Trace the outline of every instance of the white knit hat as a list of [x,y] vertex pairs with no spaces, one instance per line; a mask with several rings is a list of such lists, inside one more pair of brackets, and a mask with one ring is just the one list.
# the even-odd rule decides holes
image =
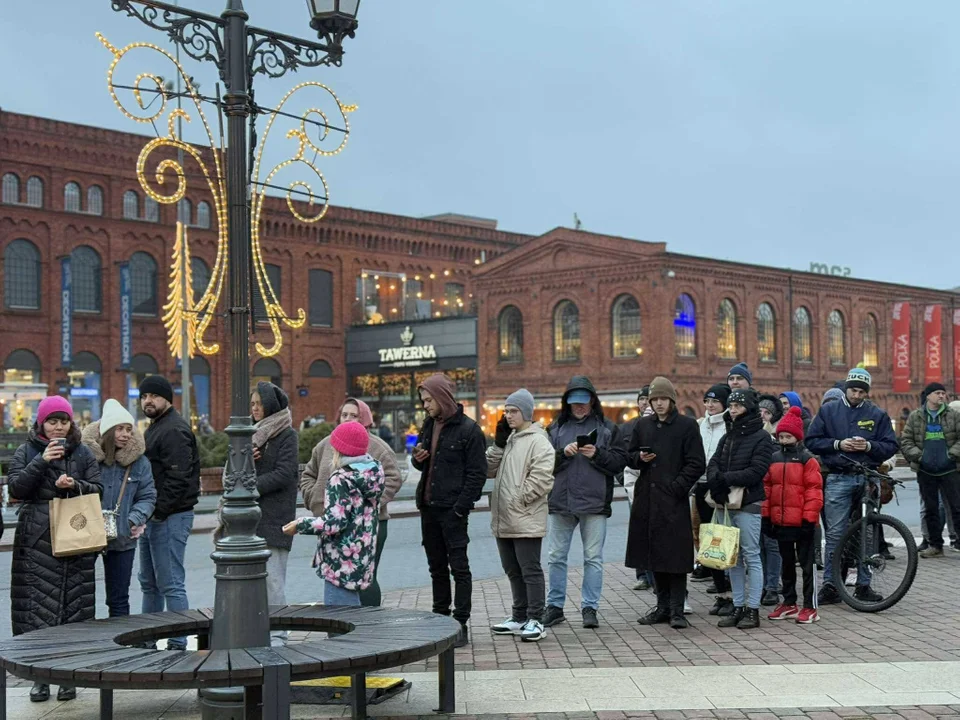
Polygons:
[[110,429],[118,425],[125,424],[130,424],[131,426],[135,424],[134,418],[118,401],[111,398],[104,403],[100,424],[100,430],[101,436],[105,435]]

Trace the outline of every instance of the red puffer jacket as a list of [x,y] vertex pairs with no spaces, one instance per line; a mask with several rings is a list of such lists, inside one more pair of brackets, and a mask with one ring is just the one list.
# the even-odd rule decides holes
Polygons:
[[791,527],[800,527],[803,521],[817,524],[823,504],[823,483],[818,461],[810,452],[803,448],[786,450],[782,447],[774,453],[771,465],[764,478],[766,497],[762,505],[762,516],[768,518],[774,526]]

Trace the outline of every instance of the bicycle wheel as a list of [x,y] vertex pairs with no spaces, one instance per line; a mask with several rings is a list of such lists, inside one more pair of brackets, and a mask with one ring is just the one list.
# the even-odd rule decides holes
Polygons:
[[[890,608],[902,599],[909,590],[916,576],[918,561],[915,541],[907,526],[898,519],[884,514],[870,515],[866,523],[866,552],[861,544],[861,521],[855,521],[847,528],[835,551],[833,561],[834,585],[845,604],[860,612],[877,612]],[[861,562],[871,573],[870,587],[883,597],[880,601],[872,601],[855,597],[855,589],[846,586],[845,581],[847,569],[855,570]],[[881,538],[885,538],[895,556],[894,560],[885,560],[880,549]]]

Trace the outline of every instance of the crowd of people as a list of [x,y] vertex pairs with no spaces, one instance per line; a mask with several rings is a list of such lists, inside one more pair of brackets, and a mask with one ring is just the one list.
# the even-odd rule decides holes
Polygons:
[[[794,392],[771,395],[756,392],[748,366],[740,362],[703,394],[705,415],[698,421],[678,412],[676,388],[667,377],[656,377],[638,393],[638,418],[619,426],[607,417],[595,387],[586,376],[573,376],[563,395],[559,416],[546,428],[533,420],[535,397],[524,388],[508,396],[491,445],[457,400],[455,383],[440,373],[427,378],[417,389],[426,415],[410,458],[420,477],[415,494],[435,613],[450,615],[462,624],[457,646],[468,644],[473,590],[468,554],[469,518],[488,478],[493,478],[489,520],[512,596],[511,615],[490,631],[533,643],[546,637],[546,628],[565,622],[570,547],[578,529],[583,551],[580,615],[584,628],[599,628],[606,536],[616,482],[625,486],[631,508],[624,564],[636,570],[636,590],[652,589],[657,601],[637,622],[688,628],[687,579],[712,581],[719,627],[748,629],[760,626],[760,606],[773,606],[769,620],[818,621],[818,606],[840,601],[831,575],[831,556],[849,521],[850,506],[866,481],[854,464],[880,469],[899,449],[917,473],[923,499],[924,559],[944,554],[943,526],[960,529],[960,402],[949,405],[943,385],[928,385],[898,444],[889,416],[869,400],[871,375],[859,366],[825,393],[820,411],[812,417]],[[137,548],[143,613],[188,609],[184,560],[199,495],[199,459],[195,434],[173,406],[173,388],[165,378],[153,374],[140,383],[140,405],[151,424],[143,434],[121,402],[107,400],[100,420],[79,431],[69,401],[56,395],[41,401],[28,441],[17,450],[8,474],[10,496],[21,503],[13,550],[11,591],[13,634],[94,618],[96,558],[103,562],[108,616],[128,616],[130,587]],[[269,549],[267,592],[270,605],[284,605],[287,562],[294,534],[319,535],[313,566],[322,582],[322,601],[331,605],[380,605],[377,573],[389,530],[388,506],[403,483],[394,451],[377,433],[371,408],[355,397],[344,400],[333,433],[318,443],[302,473],[298,465],[298,437],[285,391],[262,381],[251,394],[252,441],[261,516],[257,532]],[[100,496],[103,512],[116,518],[117,530],[103,551],[65,556],[54,553],[49,501],[80,494]],[[736,564],[726,572],[694,566],[699,524],[714,521],[738,527],[741,542]],[[855,595],[877,600],[868,570],[859,568]],[[36,682],[29,695],[36,703],[50,699],[50,685]],[[822,528],[824,585],[816,592]],[[57,699],[74,699],[75,687],[60,685]],[[311,516],[297,518],[298,489]],[[186,638],[169,638],[167,649],[185,649]],[[276,632],[270,642],[284,644],[286,635]],[[547,571],[540,565],[545,543]],[[797,565],[803,577],[797,593]]]

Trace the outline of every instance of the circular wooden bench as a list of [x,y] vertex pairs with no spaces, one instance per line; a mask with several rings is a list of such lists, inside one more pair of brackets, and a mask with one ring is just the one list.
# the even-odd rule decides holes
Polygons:
[[[270,623],[272,630],[328,632],[337,636],[289,643],[284,647],[267,647],[221,650],[206,650],[213,611],[206,609],[136,615],[70,624],[33,631],[0,642],[0,666],[14,676],[37,682],[99,688],[101,692],[101,720],[112,718],[113,690],[225,687],[243,687],[247,717],[289,719],[289,685],[291,681],[346,675],[353,676],[353,716],[358,720],[366,717],[366,673],[394,667],[439,655],[439,712],[454,712],[454,647],[461,625],[451,618],[426,612],[369,607],[330,607],[319,605],[291,605],[271,608]],[[198,635],[199,651],[169,651],[135,646],[182,635]],[[6,720],[6,674],[0,671],[0,720]]]

